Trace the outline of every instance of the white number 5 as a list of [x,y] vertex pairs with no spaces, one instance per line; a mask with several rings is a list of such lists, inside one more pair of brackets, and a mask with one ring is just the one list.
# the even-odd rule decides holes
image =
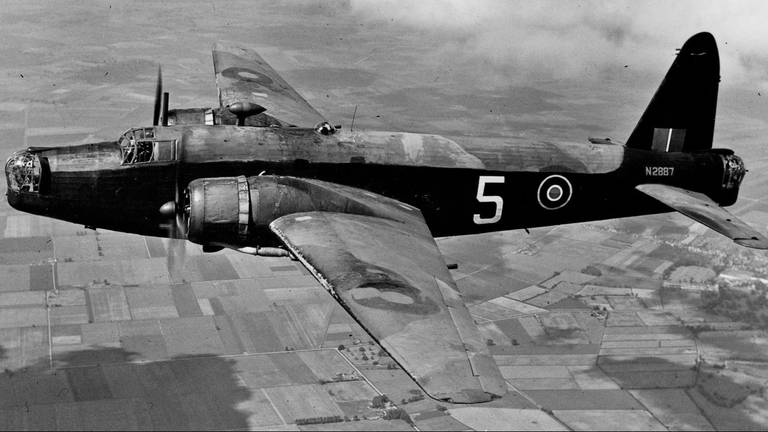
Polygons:
[[480,176],[479,179],[477,194],[477,201],[481,203],[495,203],[496,205],[495,214],[489,218],[483,218],[478,214],[474,214],[473,218],[474,224],[489,224],[498,222],[501,219],[503,206],[503,197],[490,195],[488,196],[484,195],[485,185],[489,183],[499,183],[503,184],[506,179],[502,176]]

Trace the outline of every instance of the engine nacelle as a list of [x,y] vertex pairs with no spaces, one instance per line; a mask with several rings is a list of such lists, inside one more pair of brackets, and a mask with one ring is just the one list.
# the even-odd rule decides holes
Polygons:
[[168,111],[166,121],[168,125],[195,125],[199,124],[210,125],[220,124],[217,118],[217,111],[211,108],[191,108],[189,109],[176,109]]
[[238,248],[248,246],[275,246],[281,244],[268,225],[277,218],[290,214],[314,211],[342,212],[369,215],[377,214],[377,210],[365,205],[341,187],[329,187],[324,182],[287,177],[271,176],[256,176],[247,178],[239,177],[206,178],[193,180],[188,186],[187,193],[188,201],[184,206],[187,223],[187,238],[196,243],[211,246],[222,246]]
[[[190,108],[188,109],[174,109],[167,112],[167,125],[238,125],[238,116],[228,109],[210,108]],[[243,126],[266,127],[287,127],[288,125],[271,116],[263,112],[255,114],[256,111],[250,112],[241,110],[240,113],[245,112],[244,122]]]
[[187,223],[187,236],[190,241],[206,245],[215,245],[226,241],[240,243],[241,236],[243,241],[247,240],[249,224],[250,197],[239,194],[237,185],[248,182],[243,178],[219,178],[199,179],[190,182],[187,191],[188,202],[185,208]]

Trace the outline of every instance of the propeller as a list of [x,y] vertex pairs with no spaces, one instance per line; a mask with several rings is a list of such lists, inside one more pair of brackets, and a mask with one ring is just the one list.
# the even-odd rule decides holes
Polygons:
[[181,158],[177,157],[175,168],[174,185],[175,193],[173,202],[166,203],[165,206],[172,207],[166,209],[166,214],[173,217],[173,223],[169,225],[169,240],[167,257],[167,261],[169,272],[173,280],[177,282],[183,282],[181,271],[184,267],[186,256],[186,248],[188,228],[188,216],[189,196],[185,187],[182,191],[182,186],[180,181],[181,173]]
[[186,257],[186,246],[187,242],[186,237],[187,228],[186,223],[186,216],[184,213],[184,204],[179,201],[178,192],[174,207],[174,219],[172,224],[169,224],[169,240],[167,254],[167,264],[169,272],[173,281],[178,283],[183,282],[182,271],[185,265]]
[[[166,203],[159,209],[160,213],[170,219],[167,228],[168,247],[167,252],[167,264],[169,272],[174,282],[183,282],[181,271],[184,266],[186,255],[187,218],[185,212],[186,200],[183,193],[180,189],[179,179],[180,175],[180,164],[177,160],[175,171],[175,193],[174,200]],[[153,114],[153,126],[167,126],[168,110],[168,93],[163,92],[161,65],[158,67]]]
[[173,281],[178,283],[183,282],[181,271],[184,267],[186,258],[186,247],[188,226],[187,203],[188,199],[186,191],[182,192],[179,187],[179,170],[177,164],[176,187],[176,191],[174,201],[170,201],[166,203],[161,207],[160,212],[169,218],[167,237],[168,237],[167,262],[168,269]]
[[158,66],[158,70],[156,86],[155,92],[154,109],[153,122],[153,126],[157,126],[160,124],[162,108],[162,100],[163,96],[162,87],[162,75],[161,68],[162,67]]

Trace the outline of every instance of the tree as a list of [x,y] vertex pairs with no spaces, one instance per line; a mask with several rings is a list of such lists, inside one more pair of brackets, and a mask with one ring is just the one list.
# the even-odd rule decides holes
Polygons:
[[581,273],[598,277],[602,276],[602,272],[596,267],[592,265],[588,265],[588,266],[581,270]]
[[413,425],[413,421],[405,410],[401,408],[395,408],[393,409],[387,410],[384,416],[384,419],[389,420],[402,420],[412,425]]
[[389,401],[388,397],[385,395],[377,395],[375,396],[374,396],[371,403],[371,407],[377,409],[383,409]]

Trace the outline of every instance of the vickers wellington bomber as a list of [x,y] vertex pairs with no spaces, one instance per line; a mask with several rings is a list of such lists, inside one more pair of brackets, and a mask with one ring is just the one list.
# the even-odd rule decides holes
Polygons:
[[730,150],[712,148],[719,77],[719,54],[712,34],[700,33],[687,40],[625,145],[600,139],[582,143],[519,143],[484,145],[479,139],[465,141],[427,134],[346,130],[330,124],[255,52],[220,43],[212,51],[220,108],[170,110],[158,76],[154,126],[131,129],[114,141],[64,147],[28,148],[12,155],[6,165],[9,202],[15,209],[98,228],[193,241],[209,253],[226,247],[255,255],[285,256],[298,260],[424,390],[433,398],[459,403],[483,402],[505,394],[508,388],[476,327],[433,237],[479,233],[677,211],[748,247],[768,249],[768,239],[722,208],[735,203],[746,170],[743,161]]

